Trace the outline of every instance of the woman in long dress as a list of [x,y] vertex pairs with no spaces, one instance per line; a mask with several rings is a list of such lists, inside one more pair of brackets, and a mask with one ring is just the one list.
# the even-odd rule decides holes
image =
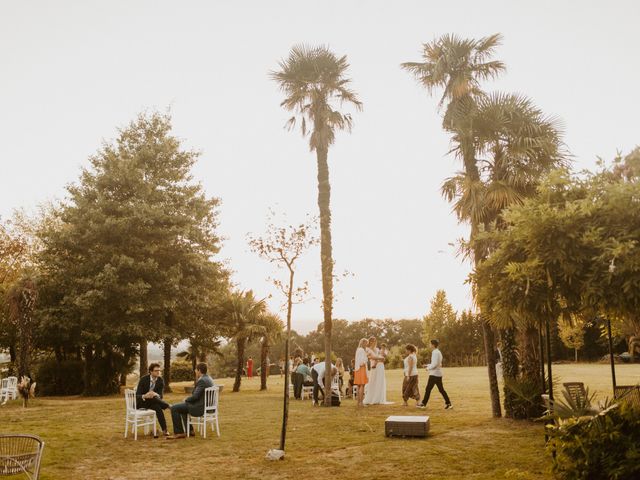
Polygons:
[[357,386],[357,406],[362,408],[364,393],[368,380],[366,371],[367,357],[366,348],[368,343],[367,339],[364,338],[360,340],[356,353],[354,364],[354,385]]
[[377,347],[377,341],[375,337],[371,337],[368,343],[368,347],[366,350],[371,366],[369,373],[368,383],[365,389],[365,395],[363,403],[366,405],[379,404],[386,404],[386,382],[384,370],[384,362],[385,358],[380,353],[380,351]]

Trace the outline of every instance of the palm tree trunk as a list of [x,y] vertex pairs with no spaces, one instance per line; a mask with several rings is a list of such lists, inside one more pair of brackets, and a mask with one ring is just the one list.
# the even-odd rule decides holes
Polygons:
[[237,366],[235,379],[233,388],[232,392],[239,392],[241,384],[242,374],[243,369],[244,365],[244,359],[246,339],[240,337],[237,341]]
[[268,339],[266,334],[263,338],[261,346],[261,359],[260,363],[261,367],[261,383],[260,390],[267,390],[267,368],[268,370],[267,360],[269,349],[269,344]]
[[501,417],[501,410],[498,384],[496,368],[495,343],[495,338],[494,333],[489,323],[485,320],[481,318],[485,353],[487,364],[493,417],[497,418]]
[[513,418],[513,411],[515,399],[515,394],[509,386],[509,382],[514,380],[518,377],[519,367],[516,344],[515,330],[511,328],[500,330],[502,345],[502,366],[504,381],[504,405],[506,417]]
[[534,325],[528,325],[522,333],[522,376],[537,385],[541,384],[540,368],[539,367],[540,363],[539,352],[540,354],[539,333],[537,329]]
[[[331,383],[332,318],[333,282],[333,265],[331,231],[330,188],[328,162],[328,146],[323,146],[316,149],[317,157],[318,203],[320,218],[321,262],[322,274],[325,354],[325,406],[331,406],[331,396],[326,387]],[[288,362],[288,357],[284,360]]]
[[146,339],[141,339],[140,344],[140,350],[139,359],[140,363],[139,370],[139,377],[141,378],[147,374],[148,366],[148,345]]
[[164,373],[163,377],[164,381],[164,388],[165,392],[172,392],[170,385],[171,379],[171,354],[172,338],[165,338],[163,342],[164,352]]

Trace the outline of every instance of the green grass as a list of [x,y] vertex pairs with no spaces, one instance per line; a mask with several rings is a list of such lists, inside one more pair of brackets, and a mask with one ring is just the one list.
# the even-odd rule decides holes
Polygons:
[[[443,401],[435,389],[427,411],[402,406],[400,396],[401,370],[387,371],[388,399],[397,403],[387,406],[373,406],[358,410],[352,400],[346,400],[340,408],[312,407],[310,401],[291,401],[286,461],[268,462],[263,458],[267,450],[278,446],[282,411],[281,393],[283,381],[278,377],[270,377],[268,392],[259,392],[259,379],[243,380],[242,393],[231,393],[231,379],[216,380],[227,387],[220,399],[220,419],[221,437],[194,438],[172,442],[143,436],[135,443],[132,437],[124,440],[124,398],[119,396],[103,398],[36,398],[25,411],[17,400],[0,408],[0,432],[38,433],[46,442],[42,479],[133,479],[148,478],[297,479],[317,478],[388,479],[404,476],[419,479],[549,479],[542,426],[537,423],[491,418],[485,368],[446,368],[444,382],[455,408],[448,411],[443,410]],[[554,365],[554,375],[562,381],[582,381],[602,397],[611,395],[609,365]],[[431,416],[431,431],[427,439],[389,439],[384,436],[384,419],[390,415],[419,413]],[[640,381],[640,365],[618,365],[618,384],[632,384]],[[168,402],[177,403],[185,397],[181,392],[167,395]],[[426,376],[421,372],[421,392],[425,385]]]

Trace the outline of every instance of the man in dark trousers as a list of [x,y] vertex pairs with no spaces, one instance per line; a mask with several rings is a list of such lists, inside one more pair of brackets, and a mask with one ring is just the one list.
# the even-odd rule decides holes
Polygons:
[[207,363],[199,363],[196,367],[195,373],[196,377],[196,384],[191,396],[187,397],[183,403],[176,404],[171,407],[171,411],[174,435],[166,438],[171,439],[186,438],[185,429],[187,421],[187,414],[196,417],[204,416],[205,392],[206,388],[214,386],[213,379],[207,373]]
[[161,371],[159,363],[151,363],[149,366],[149,374],[144,376],[139,380],[136,391],[136,405],[138,409],[145,409],[154,410],[162,431],[165,436],[169,436],[163,410],[171,406],[163,400],[163,396],[164,384],[163,379],[160,375]]
[[439,341],[433,338],[430,342],[432,350],[431,363],[426,368],[429,373],[429,377],[422,403],[420,403],[416,406],[423,408],[427,405],[432,389],[436,386],[443,397],[445,402],[445,409],[449,409],[453,408],[450,400],[446,392],[443,387],[442,378],[442,365],[443,357],[438,347],[439,345]]

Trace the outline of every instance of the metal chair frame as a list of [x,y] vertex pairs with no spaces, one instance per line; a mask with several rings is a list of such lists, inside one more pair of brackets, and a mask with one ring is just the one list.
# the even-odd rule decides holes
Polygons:
[[41,461],[45,443],[41,438],[35,435],[19,434],[0,434],[0,477],[17,475],[21,474],[25,475],[28,479],[35,480],[39,479]]

